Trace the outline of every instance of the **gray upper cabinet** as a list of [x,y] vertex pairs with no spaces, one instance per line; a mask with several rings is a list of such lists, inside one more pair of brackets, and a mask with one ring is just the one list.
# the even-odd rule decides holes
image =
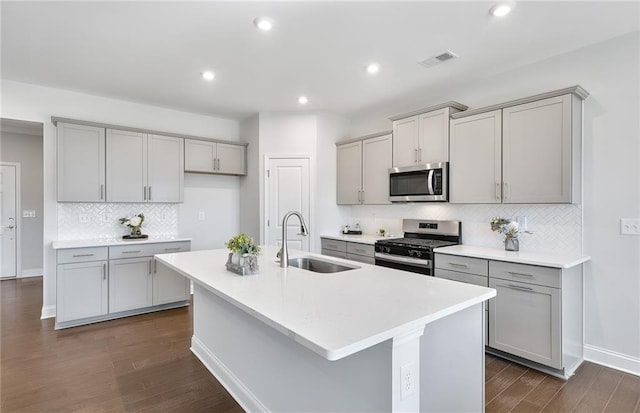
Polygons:
[[184,150],[184,140],[180,138],[156,135],[120,130],[108,129],[106,138],[107,160],[107,201],[112,202],[182,202],[183,198]]
[[120,130],[108,129],[106,141],[107,161],[107,202],[147,202],[146,190],[147,174],[147,134]]
[[381,134],[371,135],[355,142],[337,143],[337,204],[353,205],[358,204],[389,204],[389,177],[388,170],[391,166],[392,136],[388,131]]
[[581,171],[582,100],[589,94],[577,85],[576,87],[506,103],[499,109],[497,104],[492,110],[480,109],[452,115],[451,126],[450,201],[454,203],[573,203],[580,201]]
[[236,175],[246,175],[246,147],[242,145],[229,144],[217,142],[192,139],[185,139],[185,160],[184,171],[191,172]]
[[393,122],[393,166],[397,167],[428,163],[449,161],[449,123],[450,115],[466,108],[467,107],[455,102],[449,102],[445,104],[425,109],[417,113],[402,115],[391,118]]
[[57,126],[57,200],[62,202],[66,201],[73,202],[105,202],[105,128],[64,123],[60,122]]
[[147,155],[148,153],[147,168],[148,200],[152,202],[183,202],[184,186],[184,139],[173,137],[148,134]]
[[[581,120],[579,116],[573,118],[572,114],[574,105],[581,107],[581,101],[571,95],[565,95],[503,109],[503,201],[510,203],[570,203],[580,194],[571,192],[579,188],[580,168],[573,169],[572,163],[580,161],[580,134]],[[577,150],[576,157],[572,152]]]
[[449,174],[450,184],[450,203],[498,203],[502,202],[501,193],[501,165],[502,147],[501,132],[502,114],[500,110],[484,113],[451,121],[451,134],[450,138],[451,154]]

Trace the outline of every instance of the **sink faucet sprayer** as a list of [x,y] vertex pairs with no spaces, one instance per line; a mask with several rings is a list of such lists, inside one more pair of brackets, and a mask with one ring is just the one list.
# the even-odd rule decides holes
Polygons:
[[277,258],[280,258],[280,268],[288,268],[288,258],[287,235],[287,221],[291,215],[296,215],[300,222],[300,231],[301,231],[298,235],[308,236],[308,229],[300,212],[294,211],[290,211],[284,215],[282,226],[282,246],[280,250],[277,254]]

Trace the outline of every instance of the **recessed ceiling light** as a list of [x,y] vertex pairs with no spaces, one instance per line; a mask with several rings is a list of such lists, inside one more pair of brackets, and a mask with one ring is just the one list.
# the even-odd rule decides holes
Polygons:
[[511,5],[504,3],[500,3],[502,4],[497,4],[495,5],[489,10],[490,14],[496,17],[501,17],[505,16],[510,13],[512,8]]
[[268,17],[259,17],[255,18],[253,22],[254,24],[259,30],[264,31],[269,31],[273,28],[274,22],[274,20]]
[[215,78],[215,74],[211,71],[203,71],[201,74],[204,80],[209,81],[211,81]]
[[375,74],[379,71],[380,67],[379,64],[375,63],[370,63],[366,68],[367,72],[370,74]]
[[305,96],[300,96],[298,99],[298,103],[302,105],[304,105],[308,103],[308,98]]

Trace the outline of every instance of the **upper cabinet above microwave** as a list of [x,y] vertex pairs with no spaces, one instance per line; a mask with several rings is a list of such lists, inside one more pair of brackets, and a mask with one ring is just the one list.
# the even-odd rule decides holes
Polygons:
[[582,101],[589,95],[583,88],[578,86],[484,108],[452,115],[450,142],[450,203],[575,203],[580,201],[581,175]]
[[455,102],[449,102],[401,115],[389,118],[393,121],[393,167],[401,167],[420,164],[449,161],[449,125],[450,115],[468,109],[465,105]]

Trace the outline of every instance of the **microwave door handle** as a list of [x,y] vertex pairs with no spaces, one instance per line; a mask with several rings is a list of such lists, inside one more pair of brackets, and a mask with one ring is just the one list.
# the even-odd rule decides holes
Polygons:
[[428,190],[430,195],[434,195],[433,180],[434,174],[434,170],[429,170],[428,178],[427,180],[428,186]]

